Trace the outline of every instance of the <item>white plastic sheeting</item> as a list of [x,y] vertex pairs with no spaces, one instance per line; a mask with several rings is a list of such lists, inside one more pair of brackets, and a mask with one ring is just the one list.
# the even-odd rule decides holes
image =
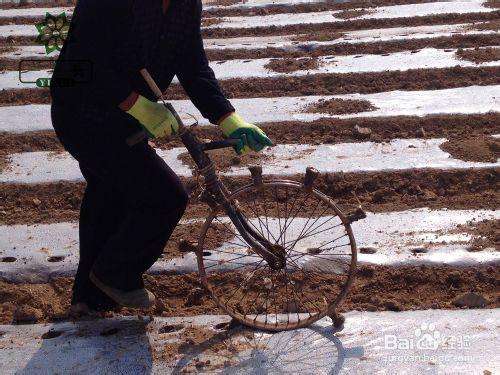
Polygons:
[[[491,66],[500,66],[500,61],[493,61],[477,64],[473,62],[457,58],[455,49],[442,49],[426,48],[416,52],[408,51],[386,54],[335,56],[334,55],[318,57],[319,67],[314,69],[299,70],[286,73],[276,72],[265,67],[273,59],[269,58],[246,60],[212,61],[211,66],[216,76],[220,80],[239,78],[243,79],[252,78],[281,77],[288,76],[302,76],[311,74],[332,73],[362,73],[390,71],[403,71],[411,69],[449,68],[457,66],[462,67]],[[52,70],[35,70],[21,73],[21,81],[19,71],[7,71],[0,75],[0,89],[14,89],[36,87],[33,83],[39,78],[48,78],[52,76]]]
[[[205,50],[244,49],[263,49],[268,47],[281,48],[285,48],[291,51],[304,49],[308,50],[323,46],[333,45],[343,43],[351,44],[398,40],[427,39],[442,37],[447,37],[458,34],[463,35],[470,35],[493,34],[495,30],[477,30],[481,24],[474,24],[434,25],[426,26],[404,27],[381,29],[358,30],[342,33],[343,36],[338,38],[327,41],[294,41],[297,35],[281,36],[243,37],[223,39],[204,39]],[[0,54],[0,58],[17,59],[46,59],[47,56],[43,46],[19,46],[10,51]],[[49,56],[57,57],[58,53],[56,50]]]
[[[358,248],[373,247],[377,250],[375,254],[358,253],[358,263],[393,266],[425,264],[438,265],[471,266],[481,264],[498,264],[500,260],[500,253],[494,249],[471,252],[467,251],[471,238],[469,232],[456,226],[484,220],[500,219],[500,211],[476,210],[432,210],[425,208],[399,212],[379,213],[369,213],[366,219],[353,223],[353,229]],[[45,282],[52,277],[74,275],[78,262],[78,225],[73,223],[0,226],[0,259],[16,258],[14,262],[0,262],[0,277],[16,282]],[[182,258],[177,258],[169,261],[159,260],[149,271],[155,273],[177,273],[197,271],[195,255],[189,254]],[[235,258],[230,253],[241,253],[240,240],[233,238],[224,243],[220,248],[224,253],[213,251],[207,262]],[[326,231],[300,241],[294,247],[300,252],[332,239],[331,231]],[[306,218],[295,218],[287,230],[287,240],[294,240],[306,222]],[[317,267],[314,256],[303,256],[297,263],[306,269],[312,264]],[[336,223],[328,217],[319,217],[312,229],[318,226],[322,229],[328,228],[328,223]],[[279,233],[277,219],[269,219],[267,222],[273,233]],[[325,251],[323,263],[327,263],[336,258]],[[418,248],[426,248],[428,252],[415,254],[412,250]],[[257,219],[251,219],[251,223],[259,227]],[[200,229],[204,219],[189,221],[200,223]],[[229,224],[229,219],[221,217],[221,221]],[[349,249],[342,249],[348,253]]]
[[335,16],[343,11],[330,11],[303,13],[276,14],[261,16],[252,16],[224,17],[220,18],[221,22],[205,27],[206,28],[239,28],[266,27],[270,25],[281,26],[296,24],[303,24],[333,22],[345,22],[349,20],[412,17],[418,17],[432,15],[452,13],[462,13],[491,12],[494,10],[483,5],[484,1],[478,0],[470,1],[436,2],[410,4],[380,7],[368,9],[368,14],[346,20]]
[[[379,29],[371,29],[343,32],[341,37],[325,41],[295,41],[298,35],[276,36],[261,36],[243,37],[220,39],[205,39],[204,42],[206,50],[219,49],[261,49],[269,47],[282,48],[287,48],[291,50],[300,49],[313,49],[319,46],[328,45],[333,45],[341,43],[355,44],[397,40],[426,39],[441,37],[446,37],[458,34],[465,35],[490,34],[496,32],[493,30],[478,30],[475,28],[480,28],[481,23],[471,24],[435,25],[402,27]],[[1,56],[14,56],[10,52]]]
[[[175,358],[166,358],[161,354],[169,343],[181,344],[185,328],[193,326],[216,334],[221,332],[219,324],[229,322],[228,316],[203,316],[175,318],[117,318],[95,321],[81,321],[31,325],[1,326],[0,347],[0,360],[5,373],[27,374],[40,373],[63,373],[136,374],[141,373],[170,374],[193,371],[196,361],[207,364],[196,370],[203,373],[244,374],[373,374],[382,372],[393,374],[423,374],[492,373],[500,371],[498,348],[498,322],[500,318],[500,309],[465,310],[430,310],[395,312],[350,312],[346,314],[345,328],[340,331],[332,326],[330,319],[324,318],[310,327],[297,330],[275,333],[255,331],[252,338],[236,332],[230,336],[232,343],[243,343],[243,350],[237,350],[230,356],[213,346],[221,346],[221,341],[212,339],[181,353]],[[50,330],[58,333],[58,337],[47,339],[40,338]],[[172,333],[161,333],[161,327],[175,327]]]
[[[448,68],[457,66],[462,67],[485,66],[500,66],[500,61],[494,61],[478,64],[470,61],[457,58],[455,49],[443,49],[426,48],[417,52],[407,51],[389,54],[334,56],[322,56],[317,59],[319,65],[316,69],[299,70],[286,73],[276,72],[265,67],[273,59],[269,58],[246,60],[213,61],[211,65],[218,79],[279,77],[288,76],[302,76],[311,74],[332,73],[360,73],[394,71],[404,71],[412,69]],[[19,88],[18,81],[6,84],[15,84]],[[4,83],[0,80],[0,86]]]
[[[304,173],[306,166],[313,166],[323,173],[346,172],[379,171],[428,168],[451,169],[482,168],[500,166],[500,158],[496,163],[468,162],[452,158],[449,154],[441,150],[440,146],[447,139],[397,139],[390,142],[382,143],[367,142],[359,143],[343,143],[332,145],[318,145],[288,144],[280,145],[262,150],[262,155],[266,158],[262,168],[266,174],[283,176]],[[76,181],[82,179],[77,163],[68,153],[44,152],[29,152],[9,155],[10,165],[0,173],[0,183],[44,183],[62,181]],[[164,151],[158,149],[158,153],[179,176],[188,177],[192,175],[191,169],[176,157],[186,150],[183,147]],[[247,168],[237,166],[222,174],[230,176],[248,175]]]
[[[426,16],[438,14],[455,13],[493,12],[494,9],[483,6],[484,0],[473,0],[470,1],[434,2],[428,3],[400,5],[372,8],[369,14],[351,19],[370,19],[412,17]],[[222,22],[209,26],[203,27],[203,29],[216,28],[238,28],[265,27],[271,25],[279,26],[299,24],[335,22],[345,22],[349,20],[334,17],[341,11],[325,11],[321,12],[299,13],[286,13],[263,16],[247,16],[225,17],[221,18]],[[7,37],[10,36],[31,36],[36,37],[38,33],[34,25],[2,25],[0,28],[0,35]]]
[[[288,121],[313,121],[323,117],[346,118],[392,116],[422,116],[436,114],[462,114],[485,113],[492,111],[498,111],[500,107],[500,85],[494,86],[476,86],[439,90],[413,91],[395,91],[370,94],[355,94],[328,96],[283,97],[267,98],[232,99],[232,103],[240,115],[248,121],[256,123]],[[0,107],[0,132],[9,132],[18,133],[32,131],[52,129],[50,117],[50,105],[28,105],[22,106]],[[305,107],[321,100],[327,100],[333,98],[367,100],[378,109],[373,111],[341,115],[330,115],[323,113],[304,113]],[[199,112],[190,101],[186,100],[170,101],[178,112],[183,115],[187,124],[193,122],[184,114],[193,113],[199,120],[200,125],[209,125],[208,120],[203,118]]]
[[[30,152],[24,153],[14,154],[10,156],[12,166],[0,174],[0,182],[21,183],[38,183],[62,181],[72,181],[83,180],[76,160],[71,157],[68,153],[50,152]],[[176,172],[180,176],[187,177],[191,177],[191,171],[177,156],[183,152],[186,152],[184,148],[175,148],[170,150],[157,150],[158,155],[164,159]]]
[[64,12],[65,12],[67,16],[70,16],[73,12],[74,7],[71,6],[67,7],[49,7],[27,8],[22,8],[0,9],[0,18],[25,17],[38,17],[43,19],[47,13],[56,16]]
[[[263,165],[264,173],[270,175],[290,175],[303,173],[307,166],[313,166],[321,172],[327,173],[336,172],[348,172],[390,170],[429,168],[450,169],[489,167],[500,166],[500,159],[493,163],[467,162],[453,158],[439,147],[446,139],[399,139],[383,143],[366,142],[362,143],[344,143],[332,145],[307,145],[287,144],[265,149],[262,153],[263,157],[267,157]],[[246,168],[238,166],[225,173],[232,176],[244,175],[248,173]]]

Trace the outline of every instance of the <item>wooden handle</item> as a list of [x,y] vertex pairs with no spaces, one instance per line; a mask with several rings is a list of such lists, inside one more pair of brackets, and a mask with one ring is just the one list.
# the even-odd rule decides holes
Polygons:
[[140,74],[142,75],[146,82],[157,98],[161,98],[163,94],[159,87],[158,87],[156,83],[149,73],[146,68],[144,68],[140,70]]

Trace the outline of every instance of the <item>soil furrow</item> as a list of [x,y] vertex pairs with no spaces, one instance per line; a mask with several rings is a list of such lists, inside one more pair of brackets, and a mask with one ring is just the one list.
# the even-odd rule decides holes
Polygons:
[[[262,6],[235,8],[228,8],[224,9],[223,4],[214,4],[217,5],[222,5],[222,7],[209,9],[205,4],[202,17],[221,17],[244,16],[261,16],[273,14],[294,13],[305,13],[327,11],[360,8],[372,8],[382,6],[388,6],[409,4],[431,2],[436,2],[440,0],[423,0],[419,1],[411,0],[364,0],[359,1],[351,1],[343,3],[311,3],[283,5],[275,4],[271,4],[267,6]],[[0,25],[11,24],[25,24],[37,21],[38,17],[21,16],[16,17],[4,17],[0,18]],[[0,4],[0,9],[10,9],[47,7],[47,4],[25,4],[21,5],[5,4]],[[59,7],[75,5],[76,1],[69,0],[53,4]],[[231,5],[239,3],[239,0],[235,0],[226,5]]]
[[[391,212],[423,207],[457,209],[500,209],[500,168],[487,168],[465,170],[445,170],[431,169],[354,173],[334,173],[321,175],[315,183],[317,188],[335,199],[343,210],[348,212],[355,208],[358,204],[353,191],[366,209],[373,212]],[[0,224],[9,225],[77,221],[85,183],[67,182],[58,182],[47,184],[0,184]],[[183,179],[191,197],[184,219],[205,217],[207,213],[207,206],[196,199],[200,191],[195,178]],[[231,178],[221,177],[231,191],[250,182],[250,177]],[[298,181],[302,181],[304,175],[294,175],[285,178]],[[250,195],[245,199],[254,199]],[[264,176],[268,179],[273,176]]]
[[[456,115],[405,116],[346,119],[325,118],[308,123],[297,121],[270,123],[262,123],[258,125],[273,139],[278,140],[280,144],[296,144],[312,142],[316,144],[355,142],[363,140],[369,140],[375,142],[382,142],[398,139],[420,138],[429,139],[435,138],[464,139],[469,137],[500,134],[500,113],[484,113],[486,114]],[[10,154],[24,152],[47,151],[64,151],[53,131],[37,131],[24,133],[0,133],[1,154],[5,157]],[[222,137],[220,130],[215,126],[202,126],[192,129],[200,139],[218,139]],[[177,138],[171,139],[157,139],[153,141],[155,147],[165,149],[175,147],[182,147],[182,142]],[[296,133],[296,128],[300,128],[300,138]]]
[[[458,48],[467,48],[484,47],[500,45],[500,34],[492,35],[454,35],[449,37],[429,38],[362,43],[341,43],[333,45],[317,46],[313,47],[309,46],[299,47],[295,50],[288,48],[274,48],[270,47],[262,49],[251,50],[247,49],[236,49],[208,50],[207,53],[211,61],[222,61],[234,59],[278,58],[318,57],[332,55],[345,55],[382,54],[409,51],[415,51],[424,48],[449,49]],[[11,70],[10,66],[15,68],[18,66],[12,61],[0,60],[0,67],[5,63],[5,69]]]
[[[495,10],[491,12],[467,13],[462,14],[454,13],[426,16],[412,17],[369,19],[354,20],[341,22],[335,22],[312,24],[302,24],[279,26],[258,27],[250,28],[215,28],[202,30],[204,38],[229,38],[249,36],[290,35],[296,34],[313,33],[325,34],[326,33],[350,31],[357,30],[412,26],[423,26],[462,23],[477,22],[498,20],[500,12]],[[310,40],[314,40],[315,36],[311,36]]]
[[[456,299],[466,293],[471,292],[482,296],[486,301],[483,307],[496,308],[500,306],[500,300],[496,291],[497,281],[500,277],[500,267],[488,267],[462,268],[442,266],[407,266],[403,267],[363,266],[358,271],[358,275],[349,294],[340,306],[339,311],[359,310],[364,311],[381,311],[385,310],[396,311],[445,308],[450,309],[462,308]],[[69,314],[72,278],[59,278],[45,284],[15,284],[0,282],[0,324],[13,324],[55,321],[74,318]],[[176,276],[150,275],[145,277],[145,285],[156,294],[157,300],[155,307],[148,311],[142,310],[123,309],[119,311],[98,312],[93,314],[93,318],[118,316],[143,315],[182,316],[223,313],[207,293],[203,291],[197,273]]]
[[[364,94],[398,90],[433,90],[463,87],[475,85],[495,85],[500,83],[500,67],[454,67],[442,69],[419,69],[403,71],[390,71],[371,73],[315,74],[306,76],[269,78],[235,79],[223,80],[219,82],[222,89],[228,98],[246,98],[321,95],[332,95],[356,93]],[[1,90],[0,106],[36,104],[45,104],[50,103],[50,97],[48,89],[34,88],[21,89]],[[180,100],[188,98],[180,84],[172,84],[164,95],[166,100]]]
[[[207,55],[210,61],[224,61],[236,59],[279,58],[318,57],[332,55],[344,55],[375,54],[379,55],[389,53],[409,51],[416,51],[423,48],[450,49],[457,48],[471,48],[495,46],[500,45],[500,33],[491,35],[455,35],[448,37],[429,38],[360,43],[341,43],[333,45],[317,46],[304,45],[295,49],[285,48],[275,48],[269,47],[261,49],[207,49]],[[23,69],[35,70],[54,69],[54,60],[45,60],[32,61],[23,60]],[[20,59],[0,58],[0,70],[19,70]]]
[[[214,28],[202,30],[204,38],[229,38],[251,36],[287,35],[302,34],[311,34],[306,39],[311,40],[328,40],[335,38],[335,34],[348,31],[367,29],[375,29],[396,27],[415,26],[444,25],[449,24],[494,21],[497,21],[500,16],[500,11],[493,11],[491,12],[467,13],[461,14],[455,13],[416,17],[388,18],[357,20],[338,22],[311,24],[301,24],[281,26],[258,27],[252,28]],[[36,45],[36,38],[32,36],[12,36],[4,36],[0,37],[0,47],[31,45]]]

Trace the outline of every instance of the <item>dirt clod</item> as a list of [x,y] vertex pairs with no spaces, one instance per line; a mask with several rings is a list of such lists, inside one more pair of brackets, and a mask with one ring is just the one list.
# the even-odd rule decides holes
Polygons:
[[357,113],[376,110],[377,108],[368,101],[364,100],[344,99],[335,98],[333,99],[325,100],[321,99],[316,103],[309,105],[311,106],[306,107],[305,112],[314,113],[326,113],[332,115],[340,115]]
[[461,49],[457,50],[456,54],[458,58],[465,60],[471,61],[475,63],[482,63],[487,62],[496,61],[500,60],[500,48],[475,48],[473,49]]
[[451,139],[440,146],[442,150],[449,153],[452,158],[468,161],[483,162],[496,162],[500,157],[500,139],[486,136],[480,136],[478,137],[474,137]]
[[272,59],[269,63],[265,65],[265,68],[272,71],[282,73],[286,73],[305,70],[314,70],[320,68],[320,61],[316,58],[309,58],[301,58],[295,59],[291,58],[277,59]]
[[374,247],[362,247],[358,249],[361,254],[375,254],[377,251],[378,250]]
[[487,300],[485,299],[483,295],[476,293],[472,292],[468,292],[458,296],[453,300],[453,304],[458,307],[462,307],[475,308],[483,307],[487,304]]

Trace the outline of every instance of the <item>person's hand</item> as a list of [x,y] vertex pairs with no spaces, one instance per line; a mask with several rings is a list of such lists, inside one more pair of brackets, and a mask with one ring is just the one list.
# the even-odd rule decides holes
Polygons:
[[251,151],[261,151],[266,146],[273,146],[272,142],[260,128],[255,125],[246,122],[240,118],[237,114],[233,112],[221,121],[219,125],[223,133],[228,137],[234,139],[238,139],[241,141],[234,148],[238,154],[243,155]]
[[146,134],[150,138],[157,138],[171,135],[177,132],[179,125],[175,117],[170,110],[169,110],[162,104],[153,102],[140,95],[130,109],[125,112],[129,114],[138,120]]

